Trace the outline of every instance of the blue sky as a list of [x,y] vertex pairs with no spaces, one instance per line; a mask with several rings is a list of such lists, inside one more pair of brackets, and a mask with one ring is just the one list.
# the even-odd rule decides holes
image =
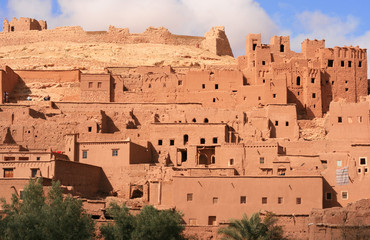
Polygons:
[[119,27],[128,27],[131,32],[141,32],[150,26],[158,27],[163,26],[169,29],[172,33],[188,35],[202,35],[212,27],[221,25],[225,26],[227,35],[232,45],[233,51],[236,56],[244,54],[245,48],[245,38],[248,33],[262,33],[262,41],[267,44],[273,35],[290,35],[292,49],[300,52],[300,43],[306,38],[326,39],[326,47],[349,45],[358,45],[364,48],[370,48],[370,17],[368,13],[370,1],[366,0],[351,1],[329,0],[212,0],[63,0],[0,0],[0,18],[9,18],[21,16],[47,20],[49,29],[61,26],[80,25],[86,30],[107,30],[110,24]]

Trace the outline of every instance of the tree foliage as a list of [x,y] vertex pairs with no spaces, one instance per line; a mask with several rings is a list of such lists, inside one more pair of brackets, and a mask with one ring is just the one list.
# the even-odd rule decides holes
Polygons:
[[227,240],[274,240],[283,239],[283,231],[281,226],[276,225],[278,219],[272,213],[268,213],[262,221],[259,213],[254,213],[249,219],[245,213],[241,220],[232,219],[227,227],[221,228],[218,231],[219,234],[224,235],[222,239]]
[[182,216],[178,211],[166,210],[160,211],[149,205],[144,207],[138,215],[133,216],[128,212],[128,208],[124,205],[120,208],[117,204],[112,203],[107,213],[114,218],[114,224],[102,225],[100,229],[102,235],[107,240],[119,239],[126,240],[160,240],[164,239],[169,240],[176,240],[183,239],[182,233],[184,229],[182,222]]
[[62,192],[59,182],[53,182],[52,186],[47,196],[45,197],[41,181],[30,180],[29,184],[25,187],[21,201],[18,196],[13,195],[10,205],[3,200],[4,217],[0,221],[0,235],[2,240],[25,239],[23,240],[32,239],[91,239],[94,234],[94,223],[90,216],[86,214],[82,207],[82,202],[69,196],[63,198]]

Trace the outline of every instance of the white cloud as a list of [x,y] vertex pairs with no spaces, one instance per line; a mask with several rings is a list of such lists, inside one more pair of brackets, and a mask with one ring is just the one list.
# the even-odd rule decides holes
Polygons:
[[86,30],[106,30],[110,24],[119,27],[128,27],[131,32],[143,32],[147,27],[151,26],[158,27],[162,26],[168,28],[172,33],[188,35],[199,35],[201,36],[213,26],[225,26],[226,32],[236,56],[244,54],[245,44],[245,38],[248,33],[262,33],[263,41],[267,41],[273,35],[279,32],[279,28],[259,5],[253,0],[138,0],[58,0],[62,13],[58,16],[51,16],[51,0],[9,0],[9,7],[12,13],[16,16],[29,16],[35,18],[48,20],[49,29],[58,26],[80,25]]

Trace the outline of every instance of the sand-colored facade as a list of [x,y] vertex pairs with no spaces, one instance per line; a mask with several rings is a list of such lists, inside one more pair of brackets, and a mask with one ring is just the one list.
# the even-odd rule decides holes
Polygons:
[[[230,218],[239,218],[245,213],[273,211],[277,213],[289,237],[308,239],[310,210],[344,206],[370,196],[369,183],[370,129],[366,50],[355,47],[325,48],[324,40],[304,40],[301,53],[290,51],[289,36],[274,36],[269,44],[262,44],[260,34],[248,34],[246,55],[238,58],[238,65],[181,67],[161,66],[136,66],[106,67],[102,73],[88,73],[77,70],[35,70],[13,69],[7,66],[1,70],[0,141],[0,161],[1,169],[0,194],[9,199],[11,186],[17,189],[30,177],[43,177],[50,180],[59,180],[70,193],[88,198],[99,198],[103,203],[108,196],[138,205],[152,204],[159,208],[175,208],[183,212],[189,234],[195,229],[212,228],[227,223]],[[208,38],[216,38],[214,45],[219,54],[230,54],[227,49],[231,49],[222,28],[213,28],[202,41]],[[32,92],[36,87],[43,89],[45,96],[57,89],[56,85],[66,87],[60,98],[41,100]],[[319,132],[307,127],[321,119],[323,131]],[[123,30],[109,28],[116,33],[127,34]],[[9,94],[8,101],[4,101],[5,91]],[[17,180],[18,184],[10,186],[9,182]]]

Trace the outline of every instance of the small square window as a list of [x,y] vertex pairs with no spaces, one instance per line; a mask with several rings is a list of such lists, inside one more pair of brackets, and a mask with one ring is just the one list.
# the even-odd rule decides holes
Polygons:
[[327,192],[326,195],[326,200],[332,200],[332,193],[331,192]]
[[362,172],[361,168],[357,168],[359,169],[357,170],[359,174]]
[[246,196],[240,196],[240,204],[246,204],[247,198],[246,200]]
[[265,65],[265,61],[262,61],[262,65]]
[[359,162],[360,160],[360,165],[363,166],[367,164],[366,161],[367,163],[366,159],[367,161],[366,157],[360,157]]
[[328,67],[333,67],[334,63],[334,60],[328,60]]
[[217,225],[216,216],[209,216],[208,219],[208,225]]
[[213,139],[213,144],[217,144],[218,143],[218,139],[219,138],[215,137]]
[[278,121],[275,121],[275,126],[278,126]]
[[178,84],[179,86],[182,85],[182,80],[178,80]]
[[187,193],[187,201],[193,201],[193,193]]
[[345,65],[344,61],[341,61],[341,67],[344,67]]
[[215,84],[215,89],[218,89],[218,84]]
[[202,88],[205,89],[205,84],[202,84]]
[[287,120],[285,123],[285,126],[289,126],[289,122]]
[[342,123],[342,117],[338,117],[338,123]]
[[22,190],[20,190],[19,195],[20,200],[23,200],[24,196],[24,191]]
[[38,162],[41,158],[40,157],[36,157],[36,159]]
[[301,198],[299,197],[297,198],[296,199],[296,204],[301,204]]
[[93,82],[89,82],[88,84],[88,88],[92,88],[93,86]]
[[273,94],[273,98],[276,98],[276,94]]
[[312,98],[316,98],[316,93],[312,93]]
[[218,197],[213,197],[213,204],[217,204],[218,202]]
[[37,176],[38,169],[31,169],[31,177],[33,178]]
[[347,191],[343,191],[341,192],[342,200],[348,200],[348,192]]
[[88,127],[88,132],[92,132],[92,127]]
[[98,82],[97,87],[97,88],[101,88],[102,87],[102,83],[100,82]]
[[113,149],[112,152],[112,156],[118,156],[118,150],[117,149]]
[[368,172],[368,168],[366,168],[368,167],[364,168],[364,172],[367,173]]
[[278,204],[282,204],[283,202],[283,197],[278,197]]
[[234,159],[232,158],[230,159],[229,160],[229,166],[233,166],[234,164]]
[[263,79],[263,83],[265,83],[265,79]]
[[362,123],[362,116],[358,116],[357,119],[358,119],[358,123]]
[[158,140],[158,144],[160,147],[163,143],[163,140],[161,139]]
[[337,167],[341,167],[342,165],[342,161],[341,160],[337,160]]
[[174,138],[173,140],[172,138],[170,141],[170,146],[173,146],[175,142]]
[[87,158],[87,152],[88,151],[84,150],[82,152],[82,158],[85,159]]
[[12,178],[14,175],[14,169],[12,168],[6,168],[2,171],[4,171],[4,173],[3,177],[6,178]]
[[352,63],[351,61],[348,61],[348,67],[351,67]]
[[348,92],[349,88],[345,88],[345,91]]
[[362,61],[359,61],[358,66],[358,67],[362,67]]
[[200,139],[200,144],[205,144],[205,139],[203,138]]
[[267,197],[262,197],[262,204],[267,204]]
[[315,78],[311,78],[311,83],[315,83]]
[[264,157],[260,157],[260,164],[264,164],[265,160],[264,162]]

